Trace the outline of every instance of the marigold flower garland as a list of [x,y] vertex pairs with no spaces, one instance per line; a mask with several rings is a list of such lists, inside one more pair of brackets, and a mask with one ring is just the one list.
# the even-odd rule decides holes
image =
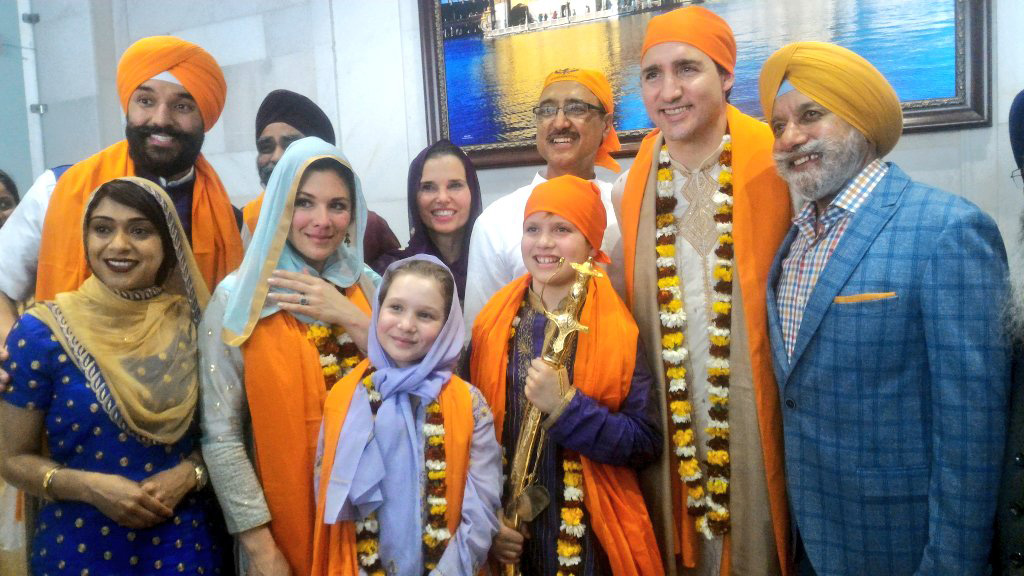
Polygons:
[[[427,473],[426,497],[427,511],[427,520],[424,526],[422,539],[423,544],[424,574],[429,574],[436,566],[444,552],[451,535],[447,527],[446,466],[444,439],[445,433],[443,418],[439,401],[436,399],[426,406],[426,416],[423,429],[425,441],[425,466]],[[368,576],[387,576],[379,552],[379,524],[375,511],[365,519],[356,523],[356,545],[359,563]],[[362,385],[366,388],[372,411],[375,415],[383,400],[373,383],[372,373],[363,378]]]
[[451,537],[447,524],[446,475],[446,467],[444,437],[445,432],[440,403],[436,399],[426,406],[426,416],[424,425],[425,447],[425,465],[427,470],[426,501],[428,512],[423,534],[424,552],[424,572],[428,573],[436,567]]
[[578,454],[565,451],[562,464],[564,473],[563,480],[563,500],[559,533],[556,544],[559,566],[556,576],[578,576],[583,573],[582,552],[583,540],[586,530],[584,522],[582,479],[582,463]]
[[681,281],[677,270],[675,246],[678,232],[674,210],[677,204],[671,159],[666,145],[660,150],[657,177],[656,221],[656,239],[659,317],[661,324],[663,366],[667,383],[674,452],[679,461],[678,473],[686,488],[688,513],[695,517],[698,530],[708,539],[728,532],[730,518],[728,509],[730,472],[728,407],[730,367],[729,360],[731,344],[731,301],[734,260],[732,229],[732,161],[730,136],[725,134],[719,161],[719,190],[712,198],[716,206],[714,218],[719,235],[714,252],[716,258],[713,268],[714,281],[712,309],[713,317],[708,327],[711,345],[707,364],[710,401],[706,464],[708,478],[705,484],[698,458],[692,420],[693,409],[684,365],[689,353],[685,345],[686,318]]
[[318,350],[320,363],[328,390],[346,375],[361,361],[363,356],[352,339],[341,327],[318,324],[311,324],[307,330],[306,337]]

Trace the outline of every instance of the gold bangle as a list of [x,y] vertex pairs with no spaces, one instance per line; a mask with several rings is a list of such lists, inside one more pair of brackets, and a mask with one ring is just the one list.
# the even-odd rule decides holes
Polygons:
[[56,473],[64,467],[61,465],[57,465],[46,472],[42,482],[42,494],[45,499],[52,500],[56,499],[49,493]]

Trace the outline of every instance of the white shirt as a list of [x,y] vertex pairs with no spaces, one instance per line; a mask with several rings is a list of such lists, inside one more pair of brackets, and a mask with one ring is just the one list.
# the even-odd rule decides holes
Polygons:
[[[467,271],[467,282],[463,309],[467,328],[471,330],[475,317],[497,291],[527,271],[523,261],[520,246],[523,233],[524,213],[530,194],[536,186],[548,180],[538,172],[531,183],[495,201],[484,210],[475,222],[471,238]],[[612,184],[599,180],[590,180],[599,187],[607,215],[607,225],[601,249],[610,256],[619,241],[620,233],[611,201]]]
[[46,170],[33,184],[24,195],[12,214],[0,230],[0,254],[4,254],[0,261],[0,291],[15,302],[27,300],[34,292],[42,229],[47,207],[57,181],[52,170]]

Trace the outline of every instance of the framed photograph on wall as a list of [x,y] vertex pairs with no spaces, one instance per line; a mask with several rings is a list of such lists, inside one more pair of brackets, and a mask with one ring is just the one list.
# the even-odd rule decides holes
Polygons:
[[612,84],[616,106],[614,120],[623,145],[622,157],[633,154],[644,134],[652,128],[640,98],[640,51],[647,22],[658,13],[697,3],[721,15],[733,29],[737,42],[738,61],[731,102],[749,115],[762,116],[756,87],[761,65],[777,48],[796,40],[832,41],[858,52],[882,71],[894,86],[903,103],[906,132],[991,126],[991,0],[704,0],[419,0],[429,136],[433,139],[444,137],[467,150],[479,167],[541,163],[534,146],[535,122],[532,111],[547,73],[560,68],[595,68],[604,71]]

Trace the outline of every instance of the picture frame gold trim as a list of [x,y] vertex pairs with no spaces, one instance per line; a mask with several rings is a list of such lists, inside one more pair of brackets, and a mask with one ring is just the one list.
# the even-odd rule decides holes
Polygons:
[[[992,0],[954,0],[955,4],[955,96],[948,98],[903,101],[904,133],[910,133],[990,127],[992,123],[992,40],[991,36]],[[440,0],[418,0],[428,139],[433,142],[441,138],[450,138],[448,127],[448,96],[446,88]],[[532,139],[462,146],[478,168],[532,165],[543,163]],[[615,157],[633,157],[648,130],[619,131],[622,149]]]

